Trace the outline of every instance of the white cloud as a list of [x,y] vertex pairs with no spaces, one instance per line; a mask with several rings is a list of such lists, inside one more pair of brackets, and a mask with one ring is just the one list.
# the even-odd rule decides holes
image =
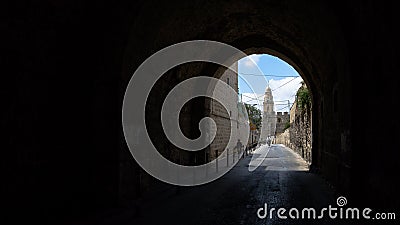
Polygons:
[[[286,106],[288,104],[287,100],[289,100],[291,106],[295,99],[295,95],[303,80],[301,77],[296,77],[294,80],[293,77],[290,77],[279,80],[275,80],[273,79],[269,80],[269,84],[272,91],[273,96],[275,105],[275,112],[281,112],[288,111],[290,108]],[[264,93],[242,93],[242,102],[249,104],[257,104],[256,107],[263,111],[263,105]]]
[[263,55],[258,55],[252,54],[254,55],[251,55],[241,59],[241,60],[238,62],[242,65],[246,67],[250,67],[251,68],[256,67],[258,62],[259,62],[260,58]]
[[[280,111],[282,112],[287,111],[290,109],[288,107],[284,108],[287,105],[277,105],[280,104],[287,104],[287,100],[289,100],[291,104],[292,103],[294,102],[297,91],[300,87],[303,80],[300,76],[294,79],[292,77],[288,77],[280,80],[275,80],[271,79],[269,82],[272,92],[274,98],[275,106],[275,111]],[[280,86],[283,85],[282,87]]]

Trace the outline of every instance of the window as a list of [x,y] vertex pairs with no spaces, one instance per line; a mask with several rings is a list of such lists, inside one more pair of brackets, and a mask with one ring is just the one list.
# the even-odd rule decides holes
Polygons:
[[230,81],[228,77],[227,80],[227,84],[230,85]]
[[281,122],[281,118],[278,118],[277,121],[279,124]]

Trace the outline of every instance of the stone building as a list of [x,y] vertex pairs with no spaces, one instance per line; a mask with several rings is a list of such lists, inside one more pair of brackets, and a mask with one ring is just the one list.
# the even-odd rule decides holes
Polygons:
[[[243,145],[247,145],[248,135],[246,136],[243,134],[247,134],[246,129],[249,130],[249,124],[245,119],[244,112],[247,110],[239,102],[238,95],[231,95],[228,93],[219,93],[219,95],[224,97],[224,104],[229,105],[231,109],[228,113],[225,109],[219,102],[214,100],[210,100],[210,117],[215,121],[217,130],[215,138],[210,145],[208,150],[206,154],[208,154],[207,158],[211,160],[215,159],[218,155],[222,153],[227,146],[230,150],[235,149],[235,145],[228,145],[231,134],[231,129],[233,129],[233,133],[235,142],[236,145],[239,139]],[[221,69],[219,72],[223,74],[218,78],[233,88],[237,94],[238,90],[238,77],[237,73],[238,65],[239,64],[235,63],[231,66],[231,69]],[[230,117],[233,121],[233,126],[231,127]],[[232,154],[232,151],[229,153]]]
[[278,135],[284,132],[287,127],[289,123],[289,113],[287,112],[277,112],[276,118],[277,116],[276,123],[276,135]]
[[265,143],[268,139],[274,136],[275,136],[276,124],[276,117],[274,109],[274,104],[272,92],[270,87],[268,86],[266,89],[264,97],[263,108],[263,114],[261,131],[260,136],[260,141],[261,143]]

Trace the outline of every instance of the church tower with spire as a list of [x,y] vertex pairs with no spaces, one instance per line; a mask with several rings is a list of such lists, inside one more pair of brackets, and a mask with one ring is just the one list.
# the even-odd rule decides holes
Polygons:
[[272,92],[271,88],[268,85],[265,91],[263,106],[263,112],[262,125],[260,137],[260,142],[264,142],[270,138],[275,135],[276,125],[276,117],[274,109],[274,104]]
[[263,110],[264,113],[269,113],[274,112],[274,103],[271,89],[268,84],[266,89],[264,97]]

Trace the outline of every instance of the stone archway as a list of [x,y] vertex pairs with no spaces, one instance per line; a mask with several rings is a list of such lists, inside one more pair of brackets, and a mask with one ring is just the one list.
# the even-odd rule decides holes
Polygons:
[[[349,164],[351,156],[351,151],[348,143],[342,144],[342,140],[349,140],[350,128],[349,118],[345,116],[351,105],[351,98],[345,97],[351,95],[350,80],[342,33],[329,8],[323,4],[314,4],[310,8],[296,2],[291,3],[291,7],[287,7],[286,3],[276,3],[272,5],[255,3],[246,4],[238,2],[223,3],[219,2],[202,4],[197,6],[186,4],[181,6],[194,13],[186,14],[178,8],[172,8],[168,14],[154,12],[158,10],[165,11],[162,6],[154,7],[149,3],[143,6],[143,12],[153,11],[152,15],[146,15],[155,24],[147,34],[147,39],[142,39],[138,32],[150,29],[140,22],[141,14],[137,15],[138,20],[131,26],[131,34],[126,47],[122,75],[123,83],[127,81],[137,66],[150,55],[163,48],[179,42],[198,39],[213,40],[229,44],[243,51],[247,54],[267,53],[278,57],[292,65],[301,75],[312,92],[312,152],[312,169],[319,171],[333,184],[338,186],[342,189],[348,189],[350,176]],[[178,68],[167,75],[155,90],[154,97],[149,99],[155,104],[148,104],[155,113],[160,106],[161,100],[160,96],[165,95],[173,85],[191,77],[203,74],[214,74],[218,69],[217,65],[209,66],[200,63],[192,63]],[[187,131],[188,136],[196,137],[198,130],[198,120],[203,117],[206,108],[200,110],[197,103],[192,103],[181,118],[186,118],[182,125],[182,129]],[[166,142],[156,122],[148,124],[153,127],[154,134],[167,155],[173,147]],[[331,93],[334,87],[338,90],[336,101],[342,102],[340,107],[334,113],[332,107],[333,101]],[[183,160],[190,164],[206,160],[185,156]],[[148,115],[155,121],[159,117],[155,114]],[[181,156],[171,155],[181,160]],[[176,29],[183,26],[187,29]],[[313,19],[319,17],[319,22]]]

